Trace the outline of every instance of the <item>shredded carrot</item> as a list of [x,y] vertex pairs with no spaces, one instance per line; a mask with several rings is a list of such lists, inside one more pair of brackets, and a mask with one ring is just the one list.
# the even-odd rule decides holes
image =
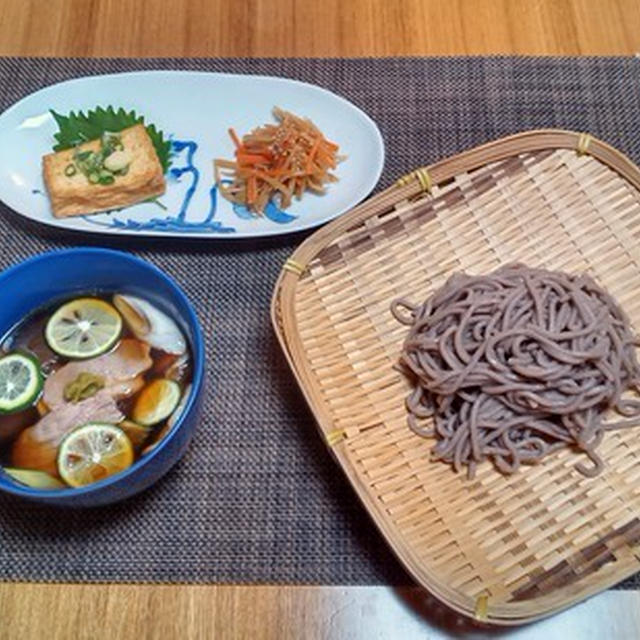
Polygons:
[[264,164],[270,162],[270,158],[266,154],[262,154],[242,152],[239,149],[236,154],[237,161],[243,164]]
[[276,107],[273,112],[278,124],[267,124],[255,129],[240,140],[233,128],[229,128],[229,134],[235,146],[235,161],[216,159],[214,163],[215,178],[222,195],[233,202],[244,205],[255,214],[260,215],[269,201],[276,198],[280,208],[285,209],[291,204],[293,197],[301,198],[307,189],[316,193],[323,193],[326,184],[337,181],[337,177],[331,172],[343,158],[337,155],[339,149],[338,145],[328,140],[313,123]]
[[256,198],[256,177],[252,176],[248,178],[247,185],[247,202],[249,205],[253,204]]

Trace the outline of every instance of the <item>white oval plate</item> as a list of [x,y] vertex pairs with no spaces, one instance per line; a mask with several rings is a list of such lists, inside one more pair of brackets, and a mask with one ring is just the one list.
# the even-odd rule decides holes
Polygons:
[[[348,101],[320,87],[282,78],[181,71],[147,71],[81,78],[50,86],[28,96],[0,114],[0,199],[23,216],[48,225],[77,231],[149,236],[235,238],[276,235],[315,227],[337,217],[367,196],[379,179],[384,161],[384,144],[378,128],[370,118]],[[57,127],[50,113],[51,108],[60,114],[110,105],[136,111],[172,140],[174,156],[167,178],[167,193],[159,199],[163,207],[153,203],[143,203],[112,212],[62,219],[53,216],[42,178],[41,157],[51,152]],[[271,110],[276,105],[312,120],[328,138],[340,145],[340,153],[348,156],[337,168],[339,182],[329,185],[325,195],[307,193],[283,213],[272,205],[263,217],[251,216],[216,194],[213,175],[213,158],[233,158],[233,146],[227,130],[232,126],[240,135],[264,123],[273,121]]]

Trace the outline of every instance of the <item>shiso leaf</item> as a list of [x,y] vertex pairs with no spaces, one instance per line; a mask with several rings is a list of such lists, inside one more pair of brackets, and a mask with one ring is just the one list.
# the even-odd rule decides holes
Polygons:
[[144,124],[148,134],[153,144],[164,173],[168,171],[171,164],[171,143],[164,138],[162,131],[158,130],[154,124],[145,124],[144,117],[136,114],[135,110],[127,111],[122,108],[114,109],[113,105],[105,108],[99,106],[85,114],[83,111],[71,112],[66,116],[51,110],[50,111],[58,126],[59,130],[54,135],[56,143],[53,147],[54,152],[60,151],[74,147],[88,141],[97,139],[105,132],[118,132],[137,124]]

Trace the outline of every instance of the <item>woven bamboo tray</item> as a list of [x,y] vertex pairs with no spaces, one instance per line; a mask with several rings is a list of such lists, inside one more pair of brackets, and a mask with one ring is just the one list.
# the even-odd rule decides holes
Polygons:
[[519,624],[553,613],[612,585],[640,570],[640,429],[608,433],[600,448],[607,469],[595,479],[587,479],[574,470],[577,455],[564,451],[550,456],[542,463],[505,478],[489,464],[481,465],[473,482],[446,465],[428,461],[433,442],[419,437],[407,428],[404,401],[408,388],[405,378],[394,369],[406,331],[389,313],[390,300],[401,295],[421,302],[454,271],[485,272],[512,261],[570,271],[587,271],[616,296],[640,330],[640,169],[618,151],[588,135],[555,129],[523,133],[488,144],[415,172],[322,229],[306,240],[285,264],[272,299],[272,319],[282,347],[316,419],[322,435],[383,535],[415,580],[459,612],[495,624]]

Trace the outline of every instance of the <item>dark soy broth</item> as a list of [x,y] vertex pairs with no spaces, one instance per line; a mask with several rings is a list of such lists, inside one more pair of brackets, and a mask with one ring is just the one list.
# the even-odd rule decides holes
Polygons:
[[92,292],[57,301],[32,313],[6,334],[0,343],[0,464],[15,481],[36,488],[46,489],[85,486],[124,470],[153,449],[172,427],[182,410],[189,395],[192,375],[192,358],[186,338],[175,321],[142,297],[109,292]]

